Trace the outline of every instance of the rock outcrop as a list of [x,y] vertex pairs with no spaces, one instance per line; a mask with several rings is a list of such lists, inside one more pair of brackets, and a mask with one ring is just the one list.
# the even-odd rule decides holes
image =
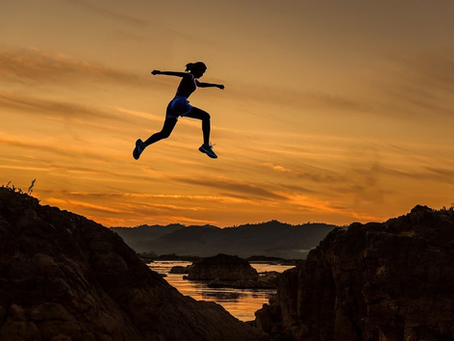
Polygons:
[[191,266],[173,266],[169,272],[171,274],[188,274]]
[[277,284],[277,279],[280,274],[274,271],[264,274],[260,274],[250,265],[248,261],[237,256],[218,254],[217,256],[209,257],[202,259],[183,269],[175,269],[175,271],[187,271],[188,275],[183,277],[183,279],[209,281],[207,287],[217,288],[228,287],[242,289],[275,289]]
[[278,281],[278,291],[275,302],[256,312],[256,325],[277,339],[315,341],[329,340],[368,341],[379,341],[454,340],[454,213],[452,209],[435,211],[427,207],[417,206],[408,214],[384,223],[352,224],[347,229],[339,228],[330,233],[315,250],[311,251],[306,260],[299,263],[296,268],[283,272]]
[[0,187],[0,340],[16,341],[23,340],[38,341],[45,340],[60,341],[64,340],[141,341],[185,340],[189,341],[210,340],[248,340],[252,341],[261,340],[261,333],[236,319],[215,303],[199,302],[182,295],[148,267],[123,241],[117,234],[102,226],[81,216],[49,206],[40,206],[37,199]]
[[245,260],[237,256],[219,254],[215,256],[204,258],[200,262],[195,262],[189,270],[188,279],[193,280],[212,280],[217,279],[223,281],[250,280],[258,277],[257,271]]

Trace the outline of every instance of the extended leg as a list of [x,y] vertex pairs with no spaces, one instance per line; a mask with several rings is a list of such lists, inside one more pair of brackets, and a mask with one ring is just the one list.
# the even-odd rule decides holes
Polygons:
[[193,118],[202,119],[202,127],[204,144],[198,149],[203,153],[207,154],[210,158],[217,158],[217,156],[212,149],[212,146],[210,146],[210,134],[211,126],[210,115],[206,112],[198,108],[193,107],[191,111],[187,114],[185,116]]
[[210,114],[198,108],[194,107],[193,107],[191,111],[187,114],[184,116],[188,117],[195,118],[202,120],[202,127],[204,144],[209,145],[210,137],[211,123],[210,118]]
[[151,136],[143,143],[145,149],[148,145],[149,145],[169,137],[177,122],[177,119],[171,118],[166,118],[163,127],[161,131],[156,133]]
[[140,156],[143,151],[147,146],[156,142],[162,139],[169,137],[171,133],[177,122],[177,118],[166,118],[163,127],[161,131],[156,133],[151,136],[144,142],[140,139],[139,138],[136,142],[136,146],[133,152],[133,157],[137,160]]

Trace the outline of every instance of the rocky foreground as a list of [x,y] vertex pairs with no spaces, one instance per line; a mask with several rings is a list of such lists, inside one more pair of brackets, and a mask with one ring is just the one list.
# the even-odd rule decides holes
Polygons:
[[147,267],[117,234],[98,224],[85,218],[54,207],[39,205],[38,200],[5,188],[0,189],[0,340],[28,340],[32,341],[49,340],[57,341],[72,340],[172,341],[177,340],[202,341],[262,340],[262,333],[236,319],[215,303],[199,302],[182,295],[158,275]]
[[296,268],[283,272],[278,281],[278,294],[274,302],[256,313],[256,325],[278,340],[327,341],[331,340],[348,341],[417,341],[454,340],[454,213],[452,209],[435,211],[427,207],[417,206],[408,214],[384,223],[352,224],[347,229],[339,228],[330,233],[315,250],[311,251],[306,260],[299,263]]

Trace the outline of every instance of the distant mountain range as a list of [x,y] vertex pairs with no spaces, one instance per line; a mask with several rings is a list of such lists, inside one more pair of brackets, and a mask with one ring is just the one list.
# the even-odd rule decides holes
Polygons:
[[196,226],[187,226],[176,224],[164,226],[156,225],[152,226],[144,225],[133,228],[117,227],[110,228],[120,235],[129,246],[138,252],[154,252],[159,255],[168,254],[188,255],[206,257],[222,253],[247,257],[258,255],[272,256],[290,259],[295,258],[304,258],[311,249],[317,246],[326,235],[337,226],[319,223],[310,223],[299,225],[292,225],[273,220],[265,223],[243,225],[236,227],[220,228],[212,225]]

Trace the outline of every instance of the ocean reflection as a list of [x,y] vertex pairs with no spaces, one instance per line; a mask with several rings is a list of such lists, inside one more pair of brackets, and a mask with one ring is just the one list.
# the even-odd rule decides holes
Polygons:
[[[263,304],[267,303],[272,296],[276,294],[276,289],[245,289],[223,288],[209,288],[206,281],[195,281],[183,280],[183,274],[170,274],[169,271],[174,266],[186,266],[192,264],[191,262],[179,261],[157,261],[147,264],[151,269],[161,274],[167,274],[164,278],[168,283],[176,288],[184,295],[190,296],[197,300],[213,301],[221,305],[234,316],[240,320],[245,321],[250,321],[255,319],[254,312],[262,308]],[[252,266],[259,272],[273,271],[282,272],[294,266],[275,265],[269,264],[257,264],[253,263]]]

